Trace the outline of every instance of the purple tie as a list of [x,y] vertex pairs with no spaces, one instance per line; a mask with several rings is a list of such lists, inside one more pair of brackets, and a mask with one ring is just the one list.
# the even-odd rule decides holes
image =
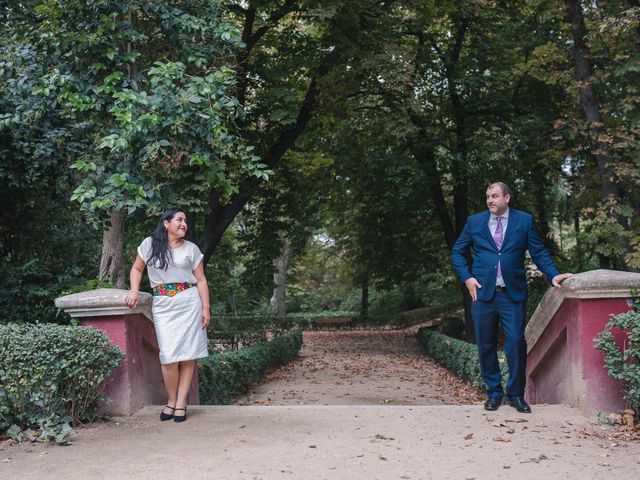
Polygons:
[[[503,234],[502,217],[498,216],[496,218],[497,223],[495,232],[493,236],[494,241],[498,250],[500,251],[502,247],[503,239]],[[500,276],[501,274],[501,268],[500,261],[499,259],[497,271],[497,275]]]

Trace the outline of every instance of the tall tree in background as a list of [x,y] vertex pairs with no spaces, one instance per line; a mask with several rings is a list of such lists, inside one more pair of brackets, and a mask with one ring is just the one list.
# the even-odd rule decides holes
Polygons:
[[[623,255],[632,251],[626,233],[629,229],[628,219],[617,207],[618,202],[625,199],[616,174],[613,147],[614,140],[610,126],[606,124],[602,114],[602,109],[594,82],[593,73],[592,56],[588,43],[589,32],[586,27],[582,5],[580,0],[565,0],[566,21],[570,24],[573,42],[573,54],[575,65],[575,77],[579,94],[579,103],[587,123],[588,137],[590,144],[590,153],[595,159],[601,186],[600,190],[603,203],[608,206],[605,216],[610,216],[618,225],[614,237],[620,247],[615,250]],[[609,256],[601,256],[601,262],[604,267],[609,267]]]

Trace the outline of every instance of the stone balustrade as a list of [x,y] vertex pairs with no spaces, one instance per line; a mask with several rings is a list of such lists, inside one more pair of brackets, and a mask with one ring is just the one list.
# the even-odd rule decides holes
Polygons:
[[[640,287],[640,274],[636,273],[608,270],[596,270],[577,274],[563,283],[561,288],[549,288],[524,331],[528,350],[526,399],[531,403],[571,404],[587,411],[614,411],[625,407],[620,383],[609,376],[604,364],[602,352],[594,349],[594,337],[603,330],[611,315],[628,311],[632,307],[631,289]],[[622,334],[618,331],[617,340],[622,343]]]

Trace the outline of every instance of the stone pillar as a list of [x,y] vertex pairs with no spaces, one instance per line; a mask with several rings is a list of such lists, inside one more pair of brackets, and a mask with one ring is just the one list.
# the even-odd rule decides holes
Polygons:
[[[630,289],[640,287],[640,274],[636,273],[607,270],[595,270],[578,274],[564,282],[561,289],[549,288],[526,328],[525,335],[528,351],[526,400],[531,403],[562,403],[576,406],[590,412],[600,411],[609,412],[625,408],[625,403],[620,383],[610,377],[604,365],[603,353],[594,349],[594,337],[603,330],[611,315],[628,311],[632,305]],[[616,340],[622,342],[622,333]]]
[[[112,343],[120,348],[125,355],[124,363],[115,369],[112,376],[107,382],[105,393],[111,400],[100,405],[100,411],[117,415],[129,415],[146,405],[153,404],[164,405],[166,401],[166,393],[164,388],[159,360],[159,352],[154,329],[151,310],[152,296],[147,293],[140,293],[138,306],[134,309],[129,309],[124,302],[128,291],[117,289],[99,289],[66,296],[55,300],[55,305],[75,318],[79,318],[81,326],[92,326],[103,330]],[[196,369],[189,394],[189,405],[199,404],[198,375]]]

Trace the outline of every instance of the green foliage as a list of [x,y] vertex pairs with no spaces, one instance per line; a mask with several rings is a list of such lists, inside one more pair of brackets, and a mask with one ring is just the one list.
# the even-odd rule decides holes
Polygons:
[[[137,0],[122,2],[107,0],[30,0],[4,3],[0,11],[0,202],[11,206],[0,213],[0,293],[8,300],[0,306],[1,322],[61,321],[51,302],[62,291],[93,277],[100,252],[99,233],[106,211],[124,209],[135,213],[127,219],[125,245],[139,243],[142,215],[178,202],[196,214],[192,238],[209,247],[213,304],[228,304],[227,313],[267,311],[279,231],[292,243],[288,296],[290,311],[351,310],[359,308],[362,289],[369,288],[369,314],[379,319],[455,296],[447,251],[468,212],[482,208],[486,184],[499,178],[513,184],[515,206],[533,211],[552,250],[554,236],[570,240],[559,252],[572,260],[566,270],[579,271],[610,262],[614,268],[640,267],[640,177],[640,126],[637,31],[640,8],[623,1],[592,3],[585,10],[596,87],[604,124],[602,141],[611,152],[622,198],[603,199],[590,136],[594,133],[570,98],[578,98],[570,40],[561,2],[424,2],[315,1]],[[209,240],[227,227],[241,210],[229,238]],[[534,308],[540,291],[534,285],[528,307]],[[625,237],[632,249],[615,242],[615,237]]]
[[[0,56],[0,70],[8,79],[7,95],[17,107],[0,113],[0,133],[4,129],[15,135],[16,126],[43,115],[55,118],[65,136],[64,142],[77,145],[67,159],[67,175],[75,175],[79,183],[71,195],[72,200],[79,203],[88,217],[100,224],[106,212],[127,209],[130,213],[139,208],[152,212],[163,208],[167,202],[180,203],[194,210],[203,209],[208,190],[219,189],[225,200],[238,191],[238,182],[246,177],[267,178],[271,173],[236,132],[236,122],[244,113],[233,93],[236,72],[227,65],[240,45],[238,29],[224,15],[223,1],[174,2],[117,2],[65,0],[61,2],[35,1],[29,3],[30,16],[23,15],[22,5],[11,5],[0,13],[8,20],[0,30],[0,37],[12,41],[4,42]],[[20,80],[30,73],[30,89],[24,89]],[[36,115],[31,104],[40,107]]]
[[351,319],[351,323],[346,326],[353,326],[353,322],[358,316],[358,312],[348,311],[317,311],[315,312],[304,312],[288,313],[286,318],[289,328],[309,329],[314,327],[314,320],[317,318],[334,318],[347,317]]
[[[484,390],[486,387],[485,383],[480,373],[480,368],[477,349],[476,345],[468,343],[464,341],[452,338],[445,335],[426,328],[421,328],[418,333],[418,341],[423,348],[426,354],[430,356],[440,364],[449,369],[459,377],[467,380],[480,390]],[[503,382],[504,384],[508,376],[508,366],[503,352],[499,352],[498,356]]]
[[[605,366],[610,376],[622,383],[625,398],[636,415],[640,415],[640,306],[637,302],[635,308],[627,312],[613,315],[603,331],[594,339],[596,349],[603,352]],[[621,337],[621,341],[616,341],[616,337]]]
[[[7,258],[0,262],[0,293],[5,300],[0,305],[0,324],[16,322],[21,323],[68,323],[68,317],[57,309],[54,304],[55,299],[71,289],[73,284],[84,275],[90,275],[91,262],[78,266],[79,261],[87,258],[83,255],[76,259],[65,250],[57,250],[56,246],[51,244],[42,252],[37,252],[32,259],[21,262]],[[68,259],[70,263],[66,264],[57,259],[50,257],[58,251],[63,259]],[[25,246],[17,246],[17,255],[23,255]]]
[[74,294],[91,290],[99,289],[104,288],[116,288],[113,284],[107,281],[103,280],[96,279],[92,279],[80,284],[71,285],[66,291],[61,292],[61,296]]
[[528,278],[528,285],[526,311],[526,321],[529,321],[550,286],[545,277]]
[[464,319],[458,316],[446,315],[442,317],[440,325],[438,329],[440,333],[452,338],[462,340],[465,334],[465,324]]
[[47,66],[34,46],[17,41],[10,33],[12,27],[17,27],[19,22],[4,21],[1,16],[8,12],[3,9],[0,13],[0,202],[8,207],[0,210],[0,294],[4,298],[0,305],[0,323],[15,322],[60,322],[65,320],[54,307],[53,299],[71,285],[95,275],[94,268],[100,248],[96,232],[80,221],[79,207],[69,204],[73,181],[68,165],[69,158],[80,154],[83,146],[73,138],[70,125],[66,124],[51,99],[34,96],[32,92],[46,72]]
[[52,439],[63,444],[67,435],[72,432],[69,424],[93,419],[96,414],[96,404],[103,392],[105,382],[125,357],[118,348],[112,346],[104,333],[92,327],[76,327],[52,325],[12,325],[0,326],[0,431],[19,439],[23,430],[30,429],[38,430],[38,436],[45,441]]
[[204,404],[229,404],[233,396],[242,393],[253,383],[260,379],[267,370],[289,362],[297,356],[302,344],[302,334],[298,332],[291,332],[276,338],[269,342],[263,342],[241,350],[209,356],[208,358],[199,362],[200,401]]
[[212,317],[210,329],[221,331],[266,331],[275,328],[277,319],[270,315],[245,315],[237,316],[221,315]]
[[270,315],[256,316],[232,316],[216,315],[212,317],[212,321],[208,330],[209,352],[216,352],[232,350],[239,350],[267,340],[267,333],[279,333],[284,326],[274,317]]

